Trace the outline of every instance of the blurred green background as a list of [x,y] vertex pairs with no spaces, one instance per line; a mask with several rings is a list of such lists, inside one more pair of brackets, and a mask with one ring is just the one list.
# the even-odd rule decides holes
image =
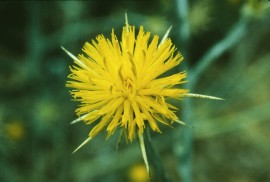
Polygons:
[[[28,2],[0,2],[0,18],[1,22],[0,37],[0,182],[41,181],[69,181],[84,182],[89,181],[112,182],[117,181],[144,182],[148,180],[137,140],[127,146],[124,140],[116,151],[116,147],[118,138],[117,134],[106,141],[105,131],[72,156],[72,151],[86,138],[91,127],[82,123],[74,125],[68,124],[77,117],[74,113],[77,103],[73,102],[65,85],[66,80],[72,60],[60,49],[61,45],[76,55],[81,52],[81,48],[85,42],[95,38],[100,32],[109,38],[113,27],[119,38],[124,21],[124,15],[127,10],[130,24],[138,27],[142,25],[149,31],[162,37],[171,24],[173,27],[170,36],[178,48],[185,55],[185,60],[180,70],[192,70],[209,50],[229,34],[230,30],[243,17],[249,21],[241,36],[235,38],[235,43],[215,59],[200,76],[191,92],[221,97],[226,99],[221,102],[208,100],[192,99],[192,111],[189,123],[193,134],[191,157],[192,163],[192,175],[193,181],[200,182],[270,182],[270,176],[270,114],[270,97],[269,93],[270,83],[270,24],[269,1],[225,0],[221,1],[207,0],[188,0],[189,5],[186,20],[189,26],[189,36],[183,38],[181,34],[182,24],[178,0],[147,0],[131,1],[118,0],[114,1],[80,1]],[[174,138],[186,127],[175,125],[174,129],[162,127],[163,135],[152,133],[152,142],[160,158],[169,181],[182,181],[181,174],[176,169],[179,162],[175,158],[177,150],[173,150],[175,143]],[[186,141],[179,137],[180,144]]]

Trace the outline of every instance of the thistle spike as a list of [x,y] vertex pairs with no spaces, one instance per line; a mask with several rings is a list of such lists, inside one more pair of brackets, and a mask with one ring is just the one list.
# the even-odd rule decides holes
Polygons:
[[211,96],[199,94],[187,93],[182,96],[189,97],[200,98],[205,99],[220,100],[225,100],[222,98]]
[[67,50],[62,46],[61,47],[61,48],[68,56],[82,67],[88,69],[89,69],[86,65],[75,56]]
[[143,134],[138,133],[138,136],[141,150],[143,158],[147,171],[148,175],[150,176],[149,164],[148,162],[145,146],[144,141]]
[[164,41],[165,43],[166,38],[167,39],[170,32],[172,28],[172,26],[170,26],[164,35],[159,45],[160,46]]
[[186,123],[182,121],[177,119],[178,120],[174,120],[175,122],[182,125],[186,125]]
[[74,124],[79,122],[83,120],[88,114],[86,114],[84,115],[80,117],[79,117],[71,122],[70,123],[70,124]]
[[128,21],[127,11],[126,13],[125,11],[125,23],[127,27],[129,26]]
[[89,137],[84,141],[84,142],[75,149],[72,153],[73,154],[76,152],[85,145],[93,138]]

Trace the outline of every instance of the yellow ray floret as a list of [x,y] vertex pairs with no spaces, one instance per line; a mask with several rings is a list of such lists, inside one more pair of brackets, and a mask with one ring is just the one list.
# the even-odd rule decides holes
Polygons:
[[170,125],[167,121],[181,121],[175,114],[176,107],[166,102],[168,98],[180,99],[187,95],[188,90],[179,88],[179,85],[185,83],[186,73],[182,72],[165,77],[162,74],[180,64],[183,59],[180,53],[177,53],[175,47],[167,36],[159,44],[159,37],[155,35],[150,41],[150,32],[145,32],[141,25],[136,36],[135,31],[135,27],[127,24],[123,27],[121,41],[118,41],[113,29],[111,35],[111,39],[107,39],[102,35],[97,36],[96,40],[92,40],[91,43],[86,42],[82,50],[85,53],[76,57],[63,48],[71,56],[75,63],[70,69],[71,73],[68,77],[70,79],[65,86],[72,88],[71,93],[74,99],[81,102],[76,112],[80,117],[72,122],[75,123],[81,120],[88,124],[93,124],[94,126],[90,132],[89,137],[86,142],[94,137],[103,130],[107,130],[108,137],[112,135],[117,128],[121,128],[126,131],[128,140],[133,141],[137,132],[142,137],[147,122],[153,131],[160,132],[158,123]]

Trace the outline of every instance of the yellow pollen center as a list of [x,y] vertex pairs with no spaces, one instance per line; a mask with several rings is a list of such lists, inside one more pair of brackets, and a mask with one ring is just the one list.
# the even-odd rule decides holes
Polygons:
[[129,99],[130,102],[132,102],[135,98],[137,94],[137,90],[135,86],[134,82],[130,77],[126,77],[128,78],[124,79],[123,86],[123,96],[125,99]]

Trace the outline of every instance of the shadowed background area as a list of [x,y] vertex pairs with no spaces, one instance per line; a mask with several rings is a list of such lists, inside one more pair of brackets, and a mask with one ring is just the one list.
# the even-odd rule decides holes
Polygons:
[[[269,1],[237,0],[213,1],[215,0],[189,1],[179,0],[101,1],[32,2],[0,2],[0,19],[1,23],[0,36],[0,182],[37,181],[69,181],[84,182],[88,181],[113,182],[127,181],[134,182],[145,182],[149,181],[139,147],[138,141],[126,144],[124,139],[117,148],[119,132],[115,133],[110,139],[106,141],[106,132],[102,133],[72,156],[72,151],[87,137],[92,125],[77,124],[73,125],[68,124],[77,117],[74,112],[77,103],[73,102],[65,85],[72,60],[61,50],[60,45],[64,47],[75,55],[79,54],[84,43],[93,39],[100,33],[109,38],[113,27],[119,40],[125,22],[124,15],[127,10],[129,23],[137,28],[142,24],[152,35],[157,34],[162,37],[170,25],[174,26],[169,36],[178,49],[186,58],[179,68],[169,71],[173,72],[187,70],[191,83],[186,85],[192,92],[225,98],[225,101],[216,101],[201,99],[187,99],[186,103],[173,101],[180,107],[180,116],[189,126],[173,124],[174,128],[161,126],[163,134],[151,132],[153,146],[159,157],[155,158],[162,165],[167,181],[200,182],[252,182],[256,181],[265,182],[270,181],[270,131],[270,97],[269,93],[270,83],[269,75],[270,71],[270,24]],[[187,1],[189,6],[184,6]]]

